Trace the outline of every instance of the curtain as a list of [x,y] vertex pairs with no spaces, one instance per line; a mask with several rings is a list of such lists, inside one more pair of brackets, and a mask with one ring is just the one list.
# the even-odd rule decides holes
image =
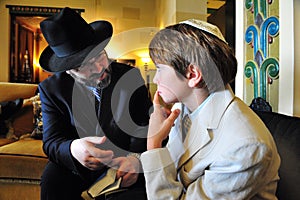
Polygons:
[[18,68],[17,77],[17,82],[29,82],[29,83],[33,82],[33,53],[34,37],[34,33],[30,30],[21,26],[19,27],[18,36],[18,53],[17,51],[18,59],[17,63]]

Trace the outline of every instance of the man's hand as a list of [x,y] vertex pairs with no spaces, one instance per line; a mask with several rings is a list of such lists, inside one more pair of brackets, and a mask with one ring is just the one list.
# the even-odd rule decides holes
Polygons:
[[164,107],[160,104],[158,91],[156,92],[154,96],[153,102],[154,110],[150,117],[148,132],[147,141],[147,149],[150,150],[156,148],[161,148],[162,146],[162,141],[166,139],[169,134],[174,122],[179,115],[180,111],[179,109],[172,111]]
[[137,181],[139,173],[140,167],[140,162],[137,158],[132,156],[127,156],[129,157],[119,157],[112,160],[111,166],[116,167],[117,167],[118,171],[117,172],[117,178],[122,177],[121,187],[128,187],[132,185]]
[[72,142],[71,145],[70,150],[71,148],[71,153],[76,160],[77,160],[84,166],[91,170],[98,170],[102,168],[103,166],[108,164],[111,162],[114,155],[112,151],[108,150],[103,150],[96,147],[94,146],[96,145],[104,143],[106,139],[106,137],[84,137],[86,138],[77,139]]

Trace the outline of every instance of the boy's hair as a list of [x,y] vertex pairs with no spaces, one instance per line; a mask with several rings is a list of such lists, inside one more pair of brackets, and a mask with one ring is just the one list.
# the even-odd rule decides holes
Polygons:
[[237,61],[229,45],[219,38],[212,34],[190,25],[181,23],[166,27],[166,28],[159,31],[150,42],[149,49],[150,56],[155,64],[165,64],[174,68],[178,73],[181,78],[186,77],[187,68],[191,64],[198,66],[202,73],[204,81],[199,84],[199,87],[206,87],[211,92],[224,88],[224,85],[232,82],[235,78],[237,71]]

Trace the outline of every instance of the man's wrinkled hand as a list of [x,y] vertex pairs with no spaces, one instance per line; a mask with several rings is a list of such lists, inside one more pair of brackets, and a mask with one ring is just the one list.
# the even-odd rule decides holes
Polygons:
[[139,171],[141,167],[140,162],[138,159],[132,156],[127,156],[129,157],[122,157],[114,158],[111,164],[111,166],[112,166],[118,169],[117,172],[117,178],[122,177],[121,187],[128,187],[134,184],[137,180],[139,175]]
[[97,170],[102,169],[104,165],[108,165],[111,162],[114,155],[112,151],[110,150],[103,150],[95,146],[101,144],[105,143],[106,137],[98,137],[94,136],[96,137],[86,137],[78,139],[75,139],[71,144],[71,153],[76,160],[80,163],[87,168],[91,170]]

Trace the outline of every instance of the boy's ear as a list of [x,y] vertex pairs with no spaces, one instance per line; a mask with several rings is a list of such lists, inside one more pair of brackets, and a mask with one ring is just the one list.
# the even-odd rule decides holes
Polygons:
[[188,85],[191,87],[198,87],[198,86],[202,79],[202,74],[200,68],[192,64],[191,63],[188,67],[187,73]]

